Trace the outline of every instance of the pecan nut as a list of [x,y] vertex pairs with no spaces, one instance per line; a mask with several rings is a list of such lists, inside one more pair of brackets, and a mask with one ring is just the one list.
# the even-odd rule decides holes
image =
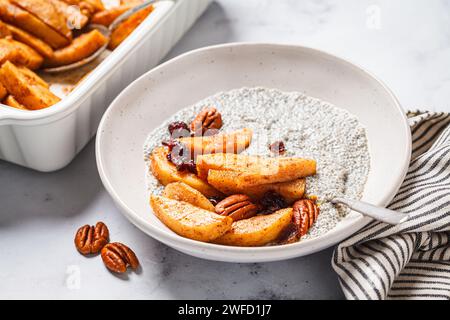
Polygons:
[[78,251],[83,255],[94,254],[98,253],[109,241],[109,231],[106,225],[102,222],[97,222],[96,227],[87,225],[80,227],[77,232],[74,241],[75,245]]
[[128,247],[121,243],[115,242],[105,245],[101,251],[101,256],[104,263],[107,268],[112,271],[118,273],[122,273],[126,272],[128,266],[135,270],[139,267],[139,263],[138,259],[133,251]]
[[229,216],[235,221],[251,218],[256,214],[258,210],[258,206],[251,202],[251,199],[246,195],[241,194],[237,194],[228,197],[221,201],[215,206],[215,210],[217,214],[225,216]]
[[306,234],[315,222],[319,214],[320,210],[315,201],[308,199],[304,199],[296,202],[293,206],[293,221],[297,228],[297,236],[299,239]]
[[191,123],[190,126],[191,131],[196,135],[204,135],[206,131],[215,131],[221,128],[223,124],[221,114],[217,110],[217,109],[213,107],[209,107],[201,111]]

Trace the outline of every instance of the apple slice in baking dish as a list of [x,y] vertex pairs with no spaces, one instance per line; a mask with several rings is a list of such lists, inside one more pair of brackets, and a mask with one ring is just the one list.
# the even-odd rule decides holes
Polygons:
[[[70,39],[61,34],[55,29],[48,25],[42,20],[32,13],[18,6],[7,0],[0,0],[0,19],[5,22],[12,24],[19,28],[32,34],[39,38],[49,45],[54,49],[66,46],[70,43]],[[50,16],[46,15],[47,19]]]
[[41,66],[43,61],[43,57],[31,47],[21,42],[9,38],[0,39],[0,65],[8,61],[15,64],[15,65],[24,66],[30,69],[35,70]]
[[73,39],[72,30],[69,24],[67,23],[65,13],[60,11],[62,6],[56,6],[52,1],[44,0],[9,0],[9,2],[19,7],[29,13],[43,22],[48,26],[70,41]]
[[206,242],[210,242],[223,235],[230,230],[233,222],[232,218],[228,216],[222,216],[210,211],[202,209],[186,202],[171,199],[160,196],[151,195],[150,204],[156,216],[170,229],[181,236],[195,240]]
[[0,67],[0,81],[10,94],[22,105],[29,109],[41,109],[55,104],[61,100],[46,87],[41,84],[42,80],[37,75],[32,73],[30,70],[22,69],[7,61]]
[[215,240],[214,243],[233,246],[243,246],[247,247],[258,246],[264,246],[274,241],[279,237],[281,233],[291,222],[293,214],[293,208],[287,208],[268,215],[255,216],[251,218],[233,222],[231,230]]
[[252,130],[248,128],[244,128],[230,133],[213,135],[212,136],[190,137],[177,139],[184,144],[192,154],[196,156],[205,154],[218,153],[232,153],[236,154],[242,152],[250,145],[253,134]]
[[66,65],[77,62],[89,57],[94,53],[100,48],[108,42],[108,38],[103,35],[100,31],[95,29],[91,31],[83,34],[74,39],[70,45],[65,47],[61,49],[55,50],[52,56],[48,57],[44,60],[44,67],[56,67]]
[[175,165],[167,159],[167,154],[168,152],[166,147],[159,147],[154,149],[150,156],[150,166],[152,173],[158,180],[164,186],[174,182],[182,182],[197,190],[207,197],[219,196],[222,194],[206,182],[193,173],[189,172],[178,171]]

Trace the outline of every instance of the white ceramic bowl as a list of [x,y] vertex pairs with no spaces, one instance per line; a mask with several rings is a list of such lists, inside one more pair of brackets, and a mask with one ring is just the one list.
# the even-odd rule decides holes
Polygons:
[[362,199],[377,205],[385,205],[392,199],[405,176],[410,159],[411,147],[410,129],[403,111],[393,94],[378,80],[360,68],[344,60],[320,51],[299,46],[270,44],[246,44],[240,43],[215,46],[196,50],[182,55],[157,67],[134,82],[117,97],[105,114],[98,129],[96,150],[99,173],[106,188],[123,214],[142,231],[173,248],[194,256],[207,259],[234,262],[257,262],[281,260],[309,254],[333,245],[349,236],[369,221],[353,211],[331,231],[317,238],[283,246],[248,248],[225,246],[200,242],[184,238],[172,232],[154,216],[148,203],[145,181],[145,167],[142,148],[147,134],[168,117],[179,110],[217,92],[243,87],[261,86],[289,91],[299,91],[332,103],[355,114],[367,128],[371,157],[371,169]]

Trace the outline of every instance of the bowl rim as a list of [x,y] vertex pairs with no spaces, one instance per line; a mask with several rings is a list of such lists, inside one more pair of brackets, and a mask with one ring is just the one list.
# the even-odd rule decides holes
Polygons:
[[[208,51],[239,47],[252,46],[274,47],[280,49],[293,49],[310,51],[314,54],[324,56],[341,62],[375,80],[388,95],[403,118],[403,130],[406,135],[407,144],[405,148],[403,170],[397,173],[397,179],[385,196],[377,205],[386,206],[394,197],[403,182],[408,170],[411,157],[412,142],[410,128],[406,114],[397,98],[384,82],[365,69],[349,60],[315,48],[300,45],[265,42],[233,42],[203,47],[186,52],[163,63],[142,75],[123,90],[112,102],[103,116],[98,128],[95,147],[97,166],[102,183],[122,213],[141,230],[152,237],[168,245],[183,251],[182,247],[188,251],[192,249],[207,251],[212,250],[218,250],[223,253],[245,254],[280,253],[280,250],[286,251],[285,257],[271,259],[269,255],[264,259],[252,257],[244,261],[271,261],[287,259],[313,253],[331,246],[347,238],[373,220],[358,214],[351,223],[341,228],[338,234],[325,233],[328,237],[325,242],[322,236],[290,244],[276,246],[244,247],[231,246],[202,242],[183,237],[171,231],[166,231],[154,226],[145,219],[134,212],[120,197],[115,191],[106,174],[103,164],[103,157],[101,152],[104,133],[103,129],[118,101],[138,82],[152,74],[158,73],[163,68],[187,57]],[[214,260],[230,261],[225,258],[214,258]],[[301,254],[305,249],[309,252]]]

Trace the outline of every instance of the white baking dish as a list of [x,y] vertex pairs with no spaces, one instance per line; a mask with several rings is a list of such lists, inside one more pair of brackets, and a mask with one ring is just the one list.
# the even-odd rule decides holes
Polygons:
[[128,38],[125,42],[110,55],[69,95],[56,105],[46,109],[35,111],[24,111],[4,106],[0,107],[0,159],[15,163],[26,167],[45,172],[51,172],[65,167],[89,141],[95,134],[100,120],[106,108],[121,90],[125,88],[129,83],[153,67],[163,58],[208,6],[211,0],[167,0],[157,4],[153,13]]

